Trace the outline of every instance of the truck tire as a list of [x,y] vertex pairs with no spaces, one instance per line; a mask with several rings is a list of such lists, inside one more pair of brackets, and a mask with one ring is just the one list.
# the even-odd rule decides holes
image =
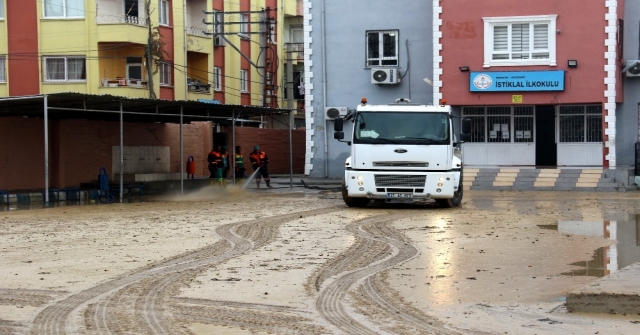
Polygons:
[[446,199],[436,199],[436,201],[442,209],[443,208],[452,208],[457,207],[461,204],[463,196],[463,187],[462,182],[461,180],[458,187],[458,191],[454,192],[454,196],[452,198]]
[[365,207],[370,201],[370,199],[366,198],[359,198],[349,197],[348,194],[346,186],[346,182],[343,178],[342,185],[342,196],[343,200],[348,207]]

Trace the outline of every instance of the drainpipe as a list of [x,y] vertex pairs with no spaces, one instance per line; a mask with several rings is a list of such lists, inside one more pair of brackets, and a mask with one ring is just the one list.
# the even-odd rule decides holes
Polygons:
[[189,100],[188,95],[188,65],[189,65],[187,61],[188,52],[187,41],[187,28],[186,24],[187,24],[186,1],[188,0],[183,0],[183,36],[184,60],[185,69],[187,70],[185,74],[184,84],[185,94],[184,99],[185,101]]
[[[325,6],[325,1],[322,1],[322,13],[321,17],[322,31],[322,66],[323,74],[322,72],[323,84],[323,108],[325,108],[327,104],[327,85],[326,54],[325,41],[326,43]],[[325,178],[328,178],[328,169],[329,165],[328,160],[328,133],[327,129],[328,121],[322,115],[324,127],[324,166]]]

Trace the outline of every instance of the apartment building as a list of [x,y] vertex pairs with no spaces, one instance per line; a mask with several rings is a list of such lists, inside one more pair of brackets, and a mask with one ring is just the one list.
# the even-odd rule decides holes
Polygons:
[[361,98],[366,97],[370,104],[388,104],[399,98],[406,98],[415,103],[430,104],[433,100],[433,90],[429,82],[434,77],[433,54],[433,1],[407,0],[391,7],[389,0],[349,1],[334,0],[320,1],[304,0],[304,10],[305,84],[307,93],[305,97],[307,142],[305,166],[305,173],[312,176],[338,178],[343,176],[345,158],[349,157],[350,147],[333,139],[333,117],[327,111],[334,108],[340,111],[340,116],[344,116],[349,109],[355,109]]

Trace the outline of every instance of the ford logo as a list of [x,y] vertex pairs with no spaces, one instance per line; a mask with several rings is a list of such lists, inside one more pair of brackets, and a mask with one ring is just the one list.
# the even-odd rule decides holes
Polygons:
[[405,149],[395,149],[394,152],[399,153],[405,153],[408,151]]

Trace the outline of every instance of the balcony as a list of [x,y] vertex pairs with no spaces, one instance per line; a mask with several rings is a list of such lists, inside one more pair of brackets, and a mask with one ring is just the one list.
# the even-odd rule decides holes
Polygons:
[[101,87],[126,87],[141,88],[145,88],[149,85],[146,80],[132,79],[120,77],[115,78],[101,78]]
[[148,19],[144,17],[144,2],[135,0],[96,0],[97,11],[96,20],[96,24],[127,24],[146,27],[148,24]]
[[98,32],[97,37],[99,42],[128,42],[145,44],[148,39],[148,33],[147,26],[149,22],[144,13],[144,0],[96,0],[96,5],[97,9],[96,16],[96,21]]
[[209,94],[210,92],[211,85],[209,84],[204,83],[199,80],[195,79],[189,77],[188,79],[187,77],[187,83],[188,91],[191,93],[204,93]]
[[295,63],[304,61],[304,43],[285,43],[286,56],[287,54],[286,60]]
[[186,0],[186,7],[185,18],[186,20],[187,34],[196,36],[203,37],[211,38],[211,35],[207,35],[208,29],[209,28],[203,21],[203,20],[211,22],[212,18],[203,13],[207,10],[207,0]]

